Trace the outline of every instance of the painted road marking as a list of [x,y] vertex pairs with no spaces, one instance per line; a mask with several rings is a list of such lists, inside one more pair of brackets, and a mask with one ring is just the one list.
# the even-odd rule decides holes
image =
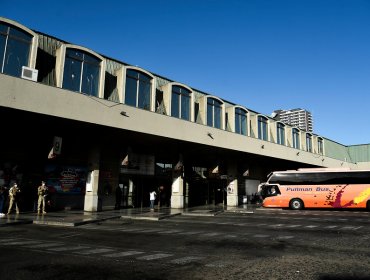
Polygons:
[[29,245],[24,247],[31,248],[35,248],[33,249],[40,248],[46,248],[50,247],[63,246],[63,244],[59,243],[41,243],[43,244]]
[[0,244],[3,245],[22,245],[20,246],[24,245],[39,244],[44,243],[41,241],[29,240],[27,241],[13,241],[5,243]]
[[135,259],[142,260],[153,260],[157,259],[166,258],[172,256],[173,256],[173,254],[159,253],[155,254],[154,254],[143,256],[137,258]]
[[146,252],[138,251],[124,251],[126,252],[121,252],[110,254],[102,255],[105,257],[110,257],[114,258],[119,257],[123,257],[135,255],[142,254]]
[[187,264],[193,262],[195,262],[199,260],[204,259],[204,257],[199,257],[191,256],[187,256],[189,257],[185,257],[177,259],[175,259],[168,262],[174,264],[178,264],[182,265]]
[[86,250],[84,251],[76,252],[77,254],[86,255],[92,254],[105,253],[114,251],[114,249],[104,248],[98,248],[96,249]]
[[84,249],[88,249],[91,247],[85,246],[77,246],[79,245],[75,246],[59,247],[53,248],[49,248],[46,250],[58,252],[67,251],[80,250]]

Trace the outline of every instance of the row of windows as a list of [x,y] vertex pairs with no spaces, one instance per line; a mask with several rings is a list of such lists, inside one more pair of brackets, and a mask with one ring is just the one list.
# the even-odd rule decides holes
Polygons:
[[[57,52],[57,60],[60,65],[56,65],[57,79],[57,85],[62,88],[98,97],[102,97],[105,68],[104,58],[87,49],[71,45],[63,45]],[[20,77],[22,66],[29,66],[33,35],[26,32],[17,26],[12,25],[6,22],[0,21],[0,43],[1,73]],[[122,75],[122,93],[120,97],[120,102],[132,106],[152,111],[154,80],[154,75],[133,67],[126,67]],[[229,115],[232,115],[233,123],[228,129],[242,135],[250,136],[248,124],[248,111],[239,107],[232,107],[232,111],[225,112],[224,103],[219,99],[205,95],[205,105],[206,126],[222,129],[228,127]],[[192,89],[174,83],[169,90],[169,115],[185,120],[192,121],[194,112],[191,105],[194,103]],[[269,141],[269,119],[263,116],[257,116],[257,137],[262,140]],[[277,122],[276,129],[276,144],[287,145],[285,125]],[[291,136],[292,142],[290,146],[297,149],[301,149],[300,136],[300,130],[293,127]],[[313,152],[312,143],[312,134],[306,133],[306,148],[307,152]],[[317,152],[323,154],[323,140],[318,137]]]

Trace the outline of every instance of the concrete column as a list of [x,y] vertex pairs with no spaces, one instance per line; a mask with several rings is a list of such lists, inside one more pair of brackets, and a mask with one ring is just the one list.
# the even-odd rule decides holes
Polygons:
[[236,177],[237,173],[237,165],[234,163],[233,162],[229,162],[228,165],[228,172],[227,172],[229,177],[227,189],[227,206],[238,206],[238,181]]
[[173,180],[172,186],[171,203],[171,208],[183,209],[184,207],[184,181],[182,177],[180,171],[179,174],[174,175]]
[[101,199],[99,199],[99,169],[100,153],[98,149],[95,149],[90,152],[88,164],[90,171],[89,170],[86,186],[86,190],[84,207],[84,211],[89,211],[94,212],[101,211],[102,205]]

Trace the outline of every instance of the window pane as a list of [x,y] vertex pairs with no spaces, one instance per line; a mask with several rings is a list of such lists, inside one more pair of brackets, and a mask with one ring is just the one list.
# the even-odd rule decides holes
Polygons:
[[306,138],[306,144],[307,148],[306,146],[308,152],[312,152],[312,140],[311,135],[308,135],[307,133]]
[[323,142],[321,138],[318,138],[318,152],[319,154],[323,154]]
[[221,109],[218,105],[216,108],[215,106],[214,117],[214,127],[219,128],[221,128]]
[[24,31],[17,28],[10,27],[9,35],[13,38],[15,37],[16,38],[19,40],[26,41],[24,42],[30,44],[32,41],[33,36],[32,36],[28,33]]
[[240,134],[240,115],[237,114],[235,118],[235,132]]
[[146,83],[150,84],[152,79],[151,77],[143,73],[139,73],[139,80],[140,80]]
[[5,58],[4,65],[4,70],[3,72],[10,75],[20,77],[21,75],[22,66],[28,66],[29,55],[30,49],[30,45],[27,43],[9,38],[8,41]]
[[242,115],[241,118],[241,123],[240,134],[245,135],[247,135],[247,119],[246,115]]
[[8,25],[4,24],[6,23],[1,23],[0,21],[0,33],[1,33],[5,34],[3,35],[8,34],[8,27],[9,29]]
[[285,128],[283,124],[279,123],[277,125],[277,143],[283,145],[285,145]]
[[74,91],[80,91],[80,82],[81,72],[82,62],[66,57],[65,61],[63,79],[63,88],[66,89]]
[[100,67],[98,64],[97,66],[89,63],[84,63],[83,73],[82,80],[82,85],[81,92],[98,97],[99,93],[99,89]]
[[83,59],[84,57],[84,61],[88,63],[98,67],[100,66],[101,60],[98,58],[88,54],[84,54]]
[[181,118],[186,120],[190,120],[190,96],[188,95],[182,94],[181,97]]
[[212,104],[207,104],[207,125],[213,127],[213,108]]
[[3,61],[5,53],[4,54],[5,50],[5,47],[6,37],[0,34],[0,72],[2,72]]
[[127,76],[126,80],[125,97],[125,104],[133,106],[136,106],[136,102],[137,86],[137,80]]
[[171,116],[175,117],[179,117],[179,106],[180,98],[179,94],[173,93],[172,92],[171,107]]
[[258,117],[258,138],[262,140],[267,140],[267,120],[263,117],[259,116],[261,117]]
[[247,132],[247,112],[239,108],[236,108],[235,111],[235,132],[243,135],[247,135],[246,130]]
[[80,51],[72,48],[68,48],[66,51],[66,57],[68,57],[72,59],[77,60],[82,62],[83,60],[83,53]]
[[267,142],[267,124],[265,123],[263,123],[263,140],[266,140]]
[[132,78],[139,79],[139,75],[137,71],[129,69],[127,71],[127,76],[131,77]]
[[293,138],[293,148],[299,149],[300,148],[299,135],[299,131],[297,129],[293,129],[292,131],[293,135],[292,134]]
[[148,110],[150,110],[150,98],[151,84],[146,81],[139,80],[139,90],[138,107],[141,108]]

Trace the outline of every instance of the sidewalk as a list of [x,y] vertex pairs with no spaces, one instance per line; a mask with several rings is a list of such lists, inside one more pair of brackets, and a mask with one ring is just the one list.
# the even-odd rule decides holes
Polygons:
[[256,205],[243,205],[236,207],[212,206],[206,206],[194,207],[185,209],[157,208],[153,211],[148,208],[134,208],[115,210],[104,210],[100,212],[86,212],[82,210],[70,210],[54,212],[50,212],[42,215],[38,215],[33,212],[28,212],[17,214],[14,213],[0,217],[0,227],[7,226],[13,226],[23,224],[33,224],[71,227],[112,219],[117,219],[121,218],[128,219],[133,219],[152,220],[156,221],[178,215],[195,216],[214,216],[223,212],[242,213],[253,213],[257,209]]

